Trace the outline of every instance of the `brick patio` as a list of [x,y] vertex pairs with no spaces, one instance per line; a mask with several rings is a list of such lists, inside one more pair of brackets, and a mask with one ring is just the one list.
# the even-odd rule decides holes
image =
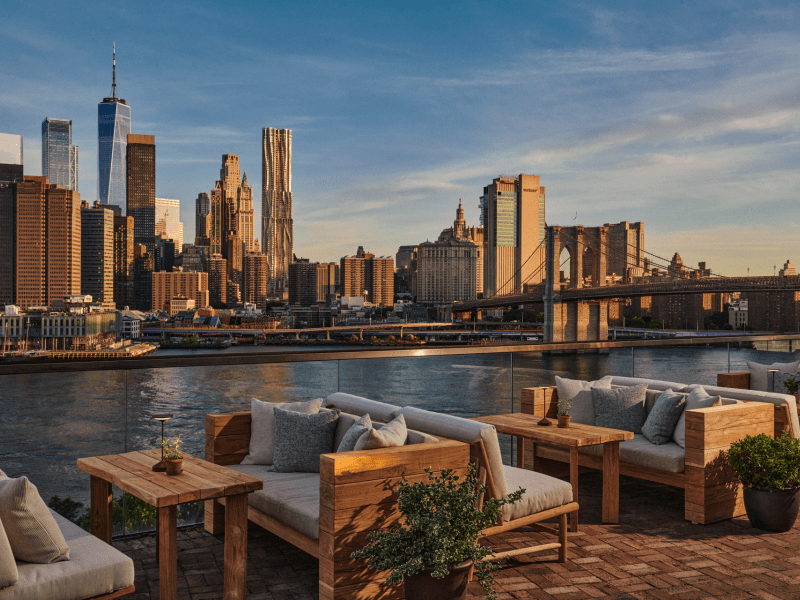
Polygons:
[[[570,535],[570,561],[563,565],[555,562],[555,552],[511,560],[497,575],[499,599],[524,598],[574,600],[587,598],[642,599],[685,599],[726,598],[796,599],[800,597],[800,524],[787,534],[771,534],[750,528],[748,519],[744,517],[706,526],[693,525],[683,520],[683,491],[624,477],[620,477],[620,525],[602,525],[600,521],[601,476],[593,472],[581,476],[581,531]],[[248,585],[250,600],[302,600],[318,598],[317,561],[265,531],[252,527],[249,536]],[[210,536],[199,528],[178,533],[179,598],[203,600],[221,597],[223,544],[221,536]],[[158,569],[155,559],[155,537],[149,536],[114,543],[135,561],[137,593],[128,597],[134,600],[158,599]],[[496,550],[531,545],[531,540],[548,539],[547,535],[523,529],[491,538]],[[477,583],[470,586],[470,598],[484,597]]]

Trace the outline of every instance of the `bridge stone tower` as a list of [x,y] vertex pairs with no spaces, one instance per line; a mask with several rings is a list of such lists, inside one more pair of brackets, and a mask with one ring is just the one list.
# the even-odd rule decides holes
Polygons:
[[[561,289],[582,289],[586,278],[589,287],[606,286],[606,259],[608,252],[608,227],[590,227],[576,226],[570,227],[548,226],[546,236],[546,271],[545,290],[543,299],[545,311],[544,337],[546,342],[607,340],[608,334],[608,312],[609,300],[575,301],[562,301]],[[569,281],[562,283],[560,273],[560,259],[563,248],[569,253],[570,263]]]

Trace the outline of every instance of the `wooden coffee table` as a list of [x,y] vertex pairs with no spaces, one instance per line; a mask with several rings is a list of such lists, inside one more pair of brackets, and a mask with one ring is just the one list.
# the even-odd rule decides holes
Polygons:
[[152,467],[161,457],[161,449],[155,449],[114,455],[77,459],[78,468],[91,475],[91,533],[111,545],[111,516],[112,484],[156,507],[158,511],[157,551],[160,570],[160,599],[165,600],[177,600],[177,504],[226,497],[224,562],[224,597],[229,600],[246,598],[247,518],[247,494],[263,487],[263,480],[184,454],[183,473],[171,477],[162,472],[153,472]]
[[[480,417],[473,420],[494,425],[498,433],[516,436],[518,441],[518,466],[524,467],[521,457],[525,456],[525,439],[569,448],[570,482],[573,489],[573,499],[578,502],[578,479],[579,471],[578,448],[593,445],[603,444],[603,479],[602,522],[607,523],[619,523],[619,441],[633,439],[633,432],[572,423],[566,428],[557,428],[555,419],[551,419],[551,426],[542,426],[536,425],[543,417],[524,413],[509,414]],[[578,518],[576,512],[570,515],[570,531],[577,531]]]

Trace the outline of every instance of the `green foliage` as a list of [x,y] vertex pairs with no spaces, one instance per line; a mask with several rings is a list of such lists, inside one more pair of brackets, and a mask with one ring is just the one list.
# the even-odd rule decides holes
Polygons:
[[569,415],[571,409],[572,399],[565,399],[559,398],[557,401],[557,414],[564,416]]
[[636,316],[626,320],[626,326],[633,328],[646,328],[646,322],[642,317]]
[[353,559],[369,559],[369,568],[392,571],[386,582],[393,584],[401,583],[405,574],[412,575],[433,567],[433,576],[442,579],[449,573],[449,566],[459,564],[470,559],[474,561],[476,574],[490,600],[494,600],[495,594],[491,587],[494,582],[493,571],[498,568],[495,563],[481,562],[482,558],[495,554],[492,550],[477,543],[478,538],[483,530],[495,524],[504,505],[518,501],[524,492],[523,488],[503,499],[485,499],[480,510],[475,509],[480,494],[486,494],[487,486],[479,486],[475,466],[471,464],[467,475],[462,483],[452,470],[442,469],[439,476],[427,468],[428,482],[422,481],[410,484],[403,478],[398,487],[398,506],[404,519],[396,521],[390,529],[369,533],[370,543],[362,549],[351,554]]
[[729,317],[727,309],[721,312],[714,312],[704,321],[704,325],[707,330],[729,330],[733,329],[729,322]]
[[767,435],[747,436],[731,445],[728,451],[728,460],[745,488],[774,489],[792,488],[800,485],[800,440],[792,438],[788,431],[784,431],[782,436],[774,439]]
[[53,495],[47,503],[48,507],[72,522],[76,523],[80,520],[79,510],[83,507],[83,503],[75,501],[68,497],[62,499],[57,495]]
[[164,457],[170,459],[182,459],[183,456],[180,450],[182,442],[180,436],[172,438],[163,438],[161,444],[165,451]]
[[791,374],[784,378],[783,383],[787,393],[790,394],[797,394],[800,390],[800,380],[796,374]]

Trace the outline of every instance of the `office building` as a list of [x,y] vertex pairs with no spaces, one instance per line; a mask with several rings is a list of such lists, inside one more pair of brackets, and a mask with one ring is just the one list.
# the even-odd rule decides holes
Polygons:
[[484,270],[484,297],[499,296],[523,292],[523,285],[535,285],[544,280],[545,234],[545,187],[540,185],[540,176],[520,174],[517,178],[500,176],[485,188],[483,195],[480,199],[481,225],[484,231],[485,247]]
[[72,145],[72,120],[52,119],[48,117],[42,123],[42,176],[47,177],[50,183],[69,190],[78,191],[78,148]]
[[284,292],[287,286],[288,269],[293,257],[293,230],[291,176],[291,129],[262,128],[262,234],[261,238],[263,253],[267,255],[270,268],[270,293]]
[[174,269],[177,252],[176,243],[162,234],[155,237],[155,271],[171,271]]
[[114,292],[114,214],[112,210],[104,209],[97,201],[92,208],[87,202],[83,202],[81,208],[81,294],[92,296],[94,302],[102,304],[106,308],[115,309]]
[[366,301],[376,305],[393,306],[394,298],[394,261],[392,257],[375,257],[372,253],[366,253],[360,245],[356,255],[343,257],[340,262],[340,291],[342,296],[365,297]]
[[156,151],[154,136],[133,134],[127,134],[126,185],[127,210],[124,214],[134,217],[134,242],[146,246],[148,252],[155,257],[155,224],[156,220],[155,199],[155,157]]
[[22,136],[11,134],[0,133],[0,185],[23,180],[23,140]]
[[307,259],[300,258],[289,264],[288,290],[289,300],[289,304],[293,306],[309,306],[317,302],[317,263],[312,263]]
[[328,302],[329,296],[335,296],[339,278],[339,265],[336,263],[317,263],[317,287],[316,300],[319,304]]
[[227,305],[227,261],[223,258],[221,254],[212,254],[208,261],[208,272],[209,302],[214,306]]
[[180,220],[180,201],[175,199],[155,198],[155,236],[160,235],[172,240],[175,244],[176,253],[180,253],[183,245],[183,224]]
[[114,47],[112,73],[112,95],[103,99],[98,105],[98,198],[101,203],[119,205],[122,216],[126,216],[127,196],[126,158],[128,138],[131,128],[131,109],[122,98],[116,97],[115,52]]
[[196,308],[209,306],[208,273],[175,271],[177,272],[152,272],[152,304],[154,309],[168,311],[170,302],[175,298],[182,298],[194,300]]
[[153,254],[148,252],[146,246],[139,244],[134,244],[134,310],[149,312],[155,308],[152,302],[153,276],[155,268],[155,260]]
[[267,300],[267,292],[268,288],[267,284],[269,275],[267,257],[259,253],[247,253],[244,257],[243,265],[242,284],[241,290],[242,302],[251,304],[255,304],[257,308],[264,308]]
[[133,218],[129,216],[125,217],[115,215],[113,219],[114,229],[114,301],[118,309],[124,309],[124,307],[133,307],[135,303],[134,296],[134,229]]
[[210,255],[209,246],[184,244],[181,256],[181,266],[183,271],[208,272],[208,260]]
[[201,246],[206,246],[210,244],[209,240],[211,228],[210,205],[210,198],[208,193],[200,192],[196,200],[195,213],[195,244]]

